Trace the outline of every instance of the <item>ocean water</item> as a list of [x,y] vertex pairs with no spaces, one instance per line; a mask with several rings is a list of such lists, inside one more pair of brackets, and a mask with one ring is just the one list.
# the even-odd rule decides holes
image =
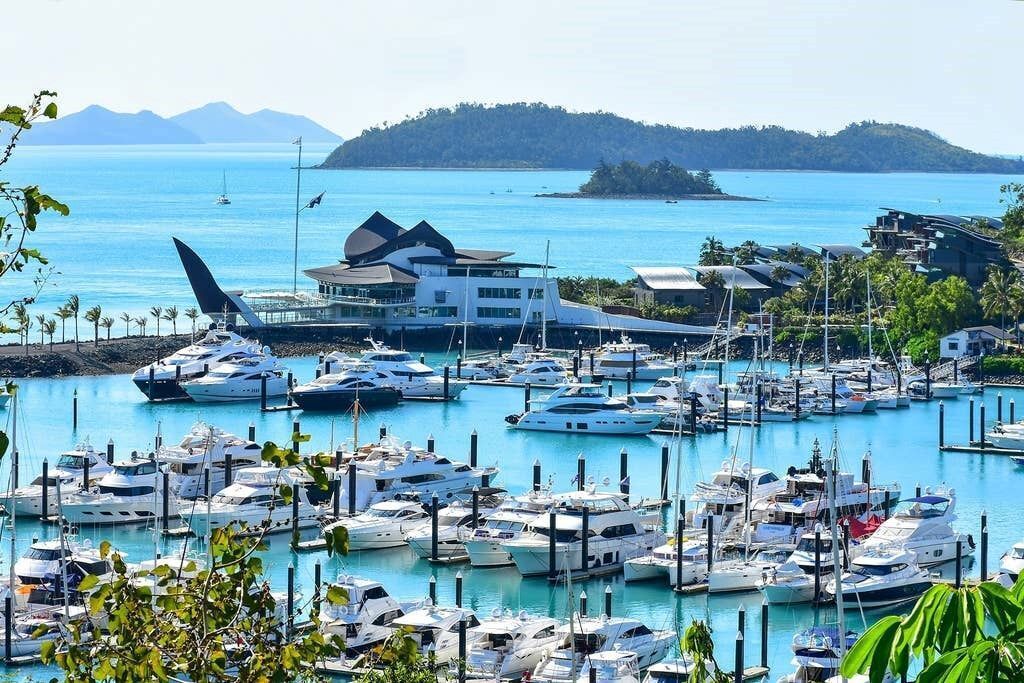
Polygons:
[[[943,453],[936,450],[938,402],[915,403],[910,409],[836,418],[814,417],[798,424],[769,423],[754,431],[732,427],[728,432],[682,439],[680,456],[682,491],[691,491],[696,481],[706,480],[732,453],[779,473],[807,461],[815,438],[826,452],[837,437],[844,471],[859,473],[864,452],[872,452],[875,482],[900,482],[905,495],[912,495],[915,485],[929,486],[944,482],[957,488],[959,529],[979,539],[981,510],[988,511],[990,534],[989,567],[994,572],[1001,554],[1021,537],[1024,524],[1018,496],[1024,473],[1005,456]],[[166,441],[176,440],[199,418],[243,436],[252,421],[259,440],[287,441],[294,417],[300,419],[302,432],[313,435],[309,448],[326,450],[354,433],[350,416],[301,413],[261,413],[255,404],[200,405],[184,403],[150,405],[125,375],[98,377],[23,380],[20,431],[23,482],[39,473],[44,456],[52,463],[59,452],[86,438],[100,448],[111,438],[118,456],[151,448],[158,425]],[[421,445],[433,434],[438,451],[456,459],[468,459],[470,432],[479,432],[479,462],[502,468],[494,483],[519,493],[530,486],[533,460],[541,460],[543,480],[550,478],[557,490],[572,489],[578,453],[586,456],[588,477],[617,485],[620,449],[627,449],[633,498],[658,496],[661,437],[611,437],[520,432],[506,427],[503,416],[522,409],[521,389],[472,386],[455,403],[411,403],[369,413],[360,423],[360,441],[374,439],[381,423],[394,435]],[[499,606],[562,617],[567,612],[564,586],[551,587],[545,579],[522,579],[514,568],[481,569],[464,566],[433,567],[404,548],[328,559],[325,553],[295,554],[287,547],[287,534],[273,541],[264,561],[275,587],[283,589],[288,564],[296,565],[299,591],[309,597],[315,562],[322,562],[325,579],[346,573],[379,578],[395,596],[410,600],[426,596],[429,576],[438,580],[439,602],[452,604],[457,571],[465,575],[465,603],[486,615]],[[575,591],[586,590],[592,610],[600,609],[606,585],[613,589],[613,612],[642,618],[653,628],[685,628],[692,618],[710,620],[722,663],[731,665],[738,607],[748,611],[747,664],[759,661],[759,594],[676,596],[660,583],[625,585],[619,575],[576,583]],[[770,609],[769,656],[773,680],[790,670],[790,641],[795,631],[816,623],[835,623],[835,609],[775,606]],[[82,528],[81,536],[97,542],[106,539],[135,561],[152,556],[156,542],[164,553],[182,546],[182,539],[156,539],[151,531],[124,527]],[[966,441],[968,401],[946,401],[946,440],[951,443]],[[52,537],[56,530],[22,518],[17,529],[19,554],[36,537]],[[847,625],[860,630],[886,611],[847,612]],[[312,376],[315,358],[288,361],[300,380]],[[990,424],[996,414],[997,390],[993,387],[975,400],[986,405]],[[1024,410],[1024,390],[1001,390],[1007,416],[1011,399]],[[76,390],[79,398],[79,427],[71,430],[72,395]],[[41,666],[16,672],[39,678],[49,673]],[[442,356],[428,353],[428,362],[441,363]],[[744,370],[742,363],[733,363],[731,371]],[[979,565],[968,563],[974,576]]]
[[[409,227],[424,218],[460,247],[510,250],[522,259],[542,264],[548,240],[555,274],[599,275],[622,279],[633,277],[628,266],[693,264],[703,237],[714,234],[730,245],[750,238],[761,243],[862,243],[866,226],[884,205],[919,212],[999,215],[998,186],[1013,178],[989,175],[910,174],[854,174],[795,172],[720,172],[715,175],[726,192],[767,200],[758,202],[679,202],[547,199],[534,194],[575,190],[589,175],[580,171],[307,170],[302,173],[301,203],[325,190],[323,204],[301,212],[298,262],[301,287],[302,269],[330,264],[341,258],[343,243],[350,231],[376,210]],[[55,268],[32,311],[50,313],[71,294],[79,295],[83,309],[98,304],[115,318],[122,310],[138,314],[155,305],[184,308],[195,303],[170,238],[179,236],[203,257],[222,286],[232,289],[290,286],[293,276],[296,146],[263,145],[20,147],[5,172],[13,182],[36,183],[72,208],[69,218],[47,217],[32,240]],[[303,166],[318,164],[330,152],[330,144],[304,147]],[[30,282],[5,277],[0,292],[25,292]],[[231,206],[216,206],[213,201],[220,192],[222,172],[226,173]]]

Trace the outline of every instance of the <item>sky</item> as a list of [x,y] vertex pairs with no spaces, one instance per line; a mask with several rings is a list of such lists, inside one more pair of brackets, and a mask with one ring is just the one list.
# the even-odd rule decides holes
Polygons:
[[705,128],[773,124],[809,131],[835,131],[850,122],[869,119],[910,124],[930,129],[956,144],[987,153],[1024,153],[1020,122],[1024,99],[1017,72],[1024,59],[1024,3],[1010,0],[931,0],[832,2],[797,0],[749,0],[636,2],[529,0],[511,2],[299,0],[36,0],[6,5],[2,18],[4,44],[0,102],[21,102],[40,87],[57,91],[64,114],[97,103],[117,111],[149,109],[165,116],[221,99],[246,113],[266,107],[308,116],[347,138],[374,124],[399,121],[424,109],[464,102],[540,101],[576,111],[605,110],[642,121]]

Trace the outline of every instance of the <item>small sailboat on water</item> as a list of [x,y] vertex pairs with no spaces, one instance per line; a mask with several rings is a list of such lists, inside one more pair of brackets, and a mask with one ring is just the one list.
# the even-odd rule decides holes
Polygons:
[[215,204],[220,205],[228,205],[232,203],[227,195],[226,188],[226,172],[222,171],[222,194],[215,199]]

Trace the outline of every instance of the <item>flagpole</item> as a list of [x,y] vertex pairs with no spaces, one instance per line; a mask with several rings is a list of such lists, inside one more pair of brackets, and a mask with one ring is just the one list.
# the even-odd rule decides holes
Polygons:
[[297,138],[298,149],[298,163],[296,169],[297,173],[296,184],[296,199],[295,222],[294,247],[293,272],[293,296],[297,294],[297,264],[299,225],[300,199],[301,167],[302,145],[302,137]]

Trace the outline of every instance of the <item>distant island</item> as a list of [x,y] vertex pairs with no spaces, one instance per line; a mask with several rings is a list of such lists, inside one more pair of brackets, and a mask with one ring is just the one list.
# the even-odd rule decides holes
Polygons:
[[812,170],[862,172],[894,172],[898,171],[1024,173],[1024,161],[983,155],[953,145],[931,132],[910,126],[869,121],[850,125],[835,134],[813,134],[772,126],[709,130],[645,124],[605,112],[575,113],[543,104],[516,103],[495,105],[461,104],[452,108],[431,109],[398,123],[369,129],[335,149],[320,167],[327,168],[388,167],[485,168],[546,168],[591,169],[601,158],[616,162],[627,158],[643,164],[665,158],[686,168],[770,170]]
[[581,185],[578,192],[539,194],[538,197],[562,198],[654,199],[668,201],[683,200],[751,200],[750,198],[734,196],[722,192],[709,170],[703,169],[693,174],[663,158],[644,166],[634,161],[624,161],[616,165],[609,165],[603,160],[594,169],[589,180]]
[[341,142],[342,138],[306,117],[264,109],[250,114],[243,114],[224,102],[216,102],[166,118],[147,110],[136,113],[118,113],[95,104],[53,121],[35,125],[22,136],[22,143],[28,145],[106,145],[129,144],[173,144],[290,142],[301,136],[305,142]]

